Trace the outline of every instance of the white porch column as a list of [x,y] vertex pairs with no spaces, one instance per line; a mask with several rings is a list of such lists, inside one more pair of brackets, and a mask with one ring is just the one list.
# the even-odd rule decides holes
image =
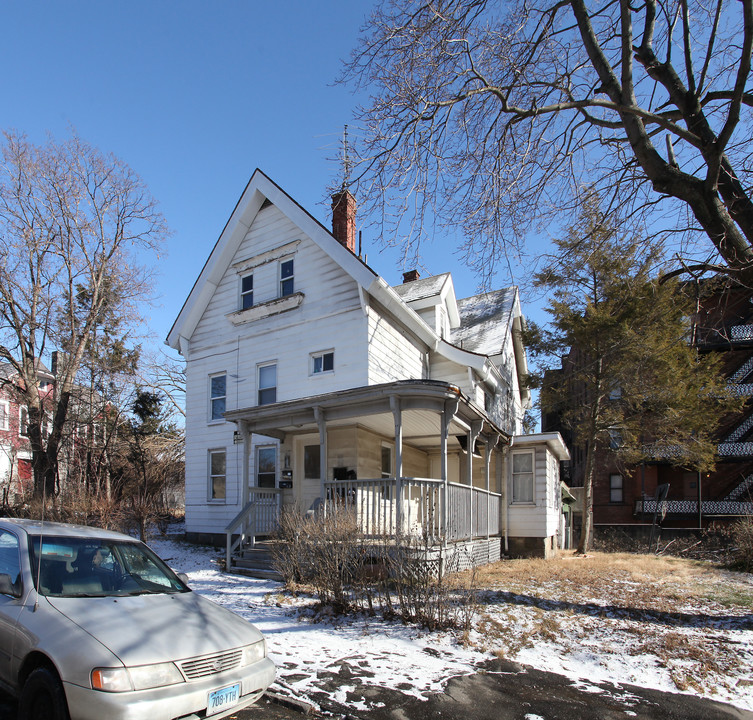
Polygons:
[[243,458],[241,500],[241,507],[245,508],[249,501],[250,472],[249,465],[252,434],[249,430],[247,421],[241,421],[240,426],[243,447],[242,454]]
[[395,467],[396,489],[396,520],[397,534],[402,533],[403,503],[402,480],[403,474],[402,419],[402,415],[400,399],[395,396],[390,396],[390,405],[393,415],[395,434]]
[[468,448],[467,451],[467,460],[469,491],[469,539],[472,540],[475,534],[474,519],[474,511],[475,507],[474,498],[473,463],[473,453],[476,441],[483,425],[482,421],[473,421],[467,435]]
[[314,406],[314,416],[318,426],[320,445],[320,496],[326,513],[326,505],[325,482],[327,474],[327,445],[326,422],[325,414],[321,407]]
[[447,546],[447,538],[449,526],[448,478],[448,455],[447,457],[449,427],[459,405],[459,400],[446,400],[441,416],[441,427],[440,431],[441,449],[441,480],[443,481],[442,498],[442,530],[443,544]]

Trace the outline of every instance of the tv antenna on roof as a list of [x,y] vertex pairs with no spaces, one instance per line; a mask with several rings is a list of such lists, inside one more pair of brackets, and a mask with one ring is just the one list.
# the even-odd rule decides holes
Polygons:
[[344,175],[343,177],[342,188],[346,189],[350,182],[351,161],[349,152],[348,131],[348,125],[345,123],[343,134],[343,171]]

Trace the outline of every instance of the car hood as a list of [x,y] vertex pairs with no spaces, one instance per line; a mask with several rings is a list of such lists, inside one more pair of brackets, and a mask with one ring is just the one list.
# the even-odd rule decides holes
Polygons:
[[153,594],[136,596],[93,598],[47,598],[53,607],[104,645],[126,665],[150,664],[172,660],[180,660],[219,652],[262,640],[262,635],[251,623],[193,592],[172,594]]

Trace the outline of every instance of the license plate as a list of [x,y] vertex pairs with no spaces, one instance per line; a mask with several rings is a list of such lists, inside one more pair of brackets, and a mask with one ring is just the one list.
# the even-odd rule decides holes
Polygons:
[[240,696],[240,683],[210,692],[208,696],[207,713],[208,716],[226,709],[235,705],[239,702]]

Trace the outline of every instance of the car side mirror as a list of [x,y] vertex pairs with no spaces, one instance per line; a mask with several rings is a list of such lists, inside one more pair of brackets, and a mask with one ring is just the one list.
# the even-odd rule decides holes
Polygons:
[[21,597],[20,582],[18,584],[18,588],[13,582],[10,575],[6,573],[0,573],[0,594],[9,595],[13,597]]
[[179,572],[178,571],[177,576],[187,587],[188,585],[189,579],[186,573]]

